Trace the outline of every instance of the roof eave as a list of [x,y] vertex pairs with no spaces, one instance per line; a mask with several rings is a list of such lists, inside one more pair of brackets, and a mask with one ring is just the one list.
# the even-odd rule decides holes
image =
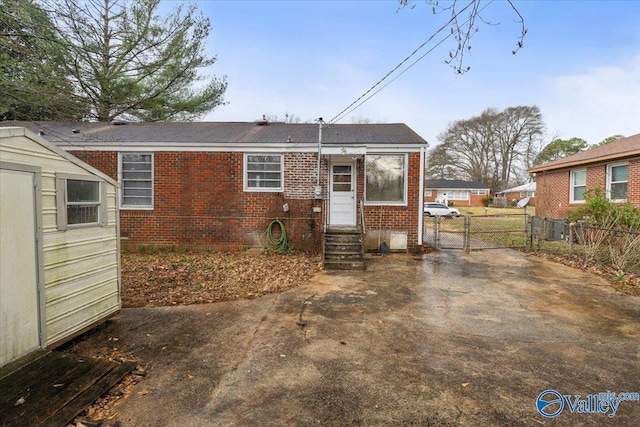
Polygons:
[[640,156],[640,149],[627,152],[608,155],[595,158],[572,161],[555,164],[542,165],[528,169],[527,172],[531,174],[555,170],[573,168],[577,166],[583,166],[616,160],[620,161],[622,160],[634,158]]

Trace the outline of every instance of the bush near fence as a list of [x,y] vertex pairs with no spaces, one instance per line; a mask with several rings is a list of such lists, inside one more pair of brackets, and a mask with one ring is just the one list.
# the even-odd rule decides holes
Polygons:
[[[583,223],[569,223],[563,220],[545,219],[537,219],[541,224],[532,227],[532,249],[582,259],[585,264],[596,265],[602,267],[611,267],[622,274],[626,273],[640,276],[640,231],[634,231],[621,229],[600,227]],[[563,225],[564,232],[558,237],[559,223]],[[536,218],[532,223],[536,223]]]

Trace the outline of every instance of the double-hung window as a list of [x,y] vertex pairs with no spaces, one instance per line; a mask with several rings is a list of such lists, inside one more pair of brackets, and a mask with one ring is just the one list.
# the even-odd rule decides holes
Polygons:
[[607,194],[609,195],[609,199],[615,201],[625,201],[627,198],[628,174],[628,164],[615,164],[607,166]]
[[153,154],[131,153],[119,153],[119,179],[121,184],[120,201],[120,207],[127,209],[153,209]]
[[56,194],[57,216],[57,229],[62,230],[69,228],[84,226],[99,226],[106,225],[106,197],[104,193],[105,188],[101,181],[90,176],[85,176],[69,174],[56,174]]
[[456,200],[461,201],[468,200],[469,198],[469,192],[466,190],[450,190],[447,199],[450,200]]
[[274,192],[279,192],[284,190],[284,179],[283,174],[284,170],[283,159],[283,155],[273,154],[245,154],[244,159],[244,191]]
[[365,185],[365,200],[368,204],[401,205],[406,205],[407,201],[406,197],[407,191],[407,178],[406,155],[395,155],[382,154],[378,155],[366,155],[365,162],[365,172],[366,176]]
[[586,169],[579,170],[575,170],[571,171],[570,178],[570,202],[575,203],[584,202],[585,198],[586,186]]

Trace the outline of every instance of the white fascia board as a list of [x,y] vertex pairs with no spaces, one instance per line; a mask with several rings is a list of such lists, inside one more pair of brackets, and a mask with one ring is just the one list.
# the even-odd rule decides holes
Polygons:
[[350,146],[348,145],[338,146],[331,144],[333,145],[326,145],[321,148],[322,155],[346,155],[350,156],[357,155],[363,155],[367,154],[367,147],[363,146]]
[[420,145],[416,144],[373,144],[367,146],[367,154],[384,153],[389,153],[396,152],[401,153],[420,152],[421,147],[425,147],[425,145],[421,144]]

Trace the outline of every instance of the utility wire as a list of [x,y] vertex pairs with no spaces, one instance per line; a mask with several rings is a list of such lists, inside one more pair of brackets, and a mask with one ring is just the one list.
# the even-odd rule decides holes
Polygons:
[[[375,95],[411,68],[418,62],[440,45],[447,39],[453,35],[453,33],[448,34],[434,46],[412,63],[394,78],[369,96],[372,91],[381,84],[392,74],[400,68],[415,55],[420,50],[437,36],[441,32],[451,24],[456,18],[473,4],[473,1],[466,5],[466,6],[456,13],[442,26],[408,56],[404,59],[370,88],[348,106],[330,120],[328,123],[330,125],[340,120],[353,111],[358,108]],[[477,13],[481,12],[493,2],[492,0],[483,7]],[[471,18],[470,16],[462,25],[466,24]]]

